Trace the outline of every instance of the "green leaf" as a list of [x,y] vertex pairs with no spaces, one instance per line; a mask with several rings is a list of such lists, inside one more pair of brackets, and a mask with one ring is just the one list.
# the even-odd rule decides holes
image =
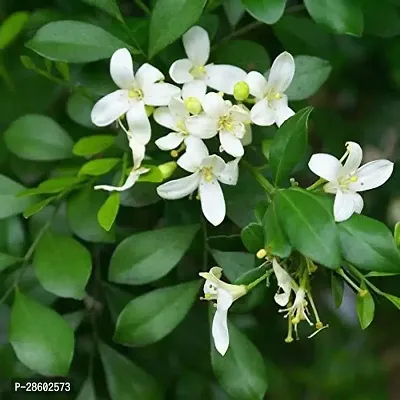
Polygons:
[[134,399],[153,400],[161,400],[163,397],[156,381],[142,369],[137,366],[130,360],[119,353],[107,345],[100,343],[99,350],[102,362],[105,372],[106,381],[109,393],[112,400],[130,400]]
[[273,24],[277,22],[283,15],[286,3],[286,0],[242,0],[242,2],[248,12],[256,19],[267,24]]
[[400,271],[395,273],[381,272],[372,271],[365,275],[365,277],[382,277],[395,276],[400,274]]
[[368,291],[364,296],[357,295],[356,306],[357,313],[360,325],[363,330],[367,328],[371,323],[373,321],[375,309],[375,304],[373,298]]
[[343,279],[338,277],[334,271],[332,271],[331,274],[331,286],[332,294],[336,308],[339,308],[341,305],[343,300],[344,288],[344,281]]
[[316,93],[328,78],[331,72],[332,68],[328,61],[316,57],[308,56],[294,56],[295,64],[295,73],[294,78],[286,92],[289,100],[303,100],[308,98]]
[[20,259],[11,255],[3,253],[0,253],[0,272],[4,271],[7,268],[15,264],[20,261]]
[[279,220],[277,215],[275,203],[272,203],[269,207],[264,217],[262,225],[264,230],[265,246],[269,248],[270,252],[274,255],[284,258],[288,257],[292,253],[292,248],[285,233],[283,231]]
[[68,63],[62,62],[55,62],[55,66],[57,70],[65,81],[70,81],[70,72]]
[[130,46],[99,27],[85,22],[75,21],[57,21],[49,23],[38,30],[36,34],[26,45],[29,48],[45,58],[56,61],[61,61],[71,63],[86,63],[110,58],[115,51],[121,48],[128,48],[130,51],[135,52]]
[[236,252],[223,251],[212,249],[211,253],[217,263],[223,270],[224,275],[226,275],[231,282],[235,281],[237,278],[250,270],[254,267],[254,255],[247,253],[234,251]]
[[79,177],[62,177],[58,178],[55,178],[43,181],[37,188],[33,188],[27,189],[19,193],[18,197],[30,196],[40,194],[53,194],[58,193],[77,185],[83,181],[83,178]]
[[9,339],[19,360],[32,370],[42,375],[49,376],[67,376],[74,352],[74,335],[72,330],[63,318],[54,311],[46,307],[17,291],[15,295],[14,303],[12,309],[9,333]]
[[24,11],[20,11],[12,14],[4,21],[0,24],[0,50],[4,49],[19,35],[29,18],[29,13]]
[[106,174],[112,170],[121,160],[118,158],[103,158],[101,159],[97,159],[89,161],[82,166],[78,174],[80,176],[85,175],[94,176],[98,176]]
[[191,26],[195,24],[200,17],[207,0],[158,0],[152,12],[150,23],[149,56],[151,58],[167,46],[182,36]]
[[[93,128],[94,126],[91,119],[91,111],[95,103],[87,97],[79,93],[74,93],[69,96],[66,107],[66,111],[68,115],[72,120],[78,124],[89,128]],[[75,145],[74,147],[74,154],[75,152]]]
[[275,184],[279,184],[282,180],[286,179],[295,166],[300,162],[307,148],[308,124],[308,119],[313,107],[306,107],[298,112],[290,118],[284,122],[275,135],[270,150],[269,159],[271,168],[273,172],[275,180]]
[[137,346],[145,346],[149,344],[157,342],[166,336],[176,328],[186,316],[196,299],[200,286],[201,281],[194,281],[170,287],[166,287],[152,291],[132,300],[124,309],[120,315],[117,322],[114,340],[119,343],[126,345]]
[[118,245],[111,258],[109,273],[109,280],[116,283],[120,283],[136,285],[145,284],[157,280],[169,273],[176,265],[186,252],[199,228],[198,224],[197,225],[170,227],[156,230],[143,232],[135,234],[127,238]]
[[123,22],[123,18],[120,11],[118,6],[116,0],[82,0],[86,3],[95,7],[99,8],[118,20],[119,22]]
[[236,26],[236,25],[244,15],[245,11],[243,4],[240,1],[236,0],[225,0],[223,3],[223,7],[228,20],[231,26]]
[[23,198],[19,198],[18,194],[25,189],[23,186],[7,177],[3,175],[0,175],[0,219],[8,218],[8,217],[19,214],[32,204],[36,203],[38,199],[35,197]]
[[73,149],[73,153],[78,156],[86,157],[101,153],[110,147],[115,143],[116,137],[111,135],[95,135],[93,136],[85,137],[81,139],[74,145]]
[[382,223],[373,219],[360,215],[354,215],[348,220],[338,224],[343,255],[346,260],[357,267],[368,270],[382,272],[400,272],[400,257],[399,250],[396,248],[392,234],[386,226]]
[[37,277],[42,286],[50,292],[55,294],[60,297],[82,299],[85,293],[86,286],[91,274],[91,256],[88,250],[77,241],[69,237],[56,235],[48,232],[43,236],[38,245],[34,257],[34,265]]
[[305,0],[304,2],[307,9],[311,16],[316,22],[327,26],[337,33],[344,34],[348,34],[358,36],[362,36],[363,26],[363,13],[359,0]]
[[110,230],[117,216],[120,204],[120,193],[116,192],[109,195],[107,199],[101,207],[98,212],[97,217],[99,223],[106,231]]
[[256,223],[250,223],[249,225],[242,229],[241,234],[241,238],[247,250],[251,253],[256,253],[264,247],[264,235],[263,228],[260,224]]
[[389,294],[381,292],[383,293],[380,293],[394,305],[399,309],[400,309],[400,298],[396,296]]
[[72,157],[73,142],[66,131],[53,120],[47,116],[34,114],[29,114],[21,117],[14,121],[4,133],[5,142],[9,150],[22,159],[37,161],[48,161],[68,159]]
[[368,0],[363,0],[362,4],[364,16],[364,33],[367,34],[385,38],[393,37],[400,34],[400,14],[399,10],[396,6],[385,1],[380,2],[378,8],[374,1]]
[[229,395],[232,399],[241,400],[250,400],[263,399],[268,386],[267,373],[264,361],[258,350],[243,333],[240,332],[233,324],[229,323],[228,330],[229,328],[230,343],[229,348],[224,357],[217,352],[213,343],[211,343],[211,360],[214,373],[221,386]]
[[142,164],[142,167],[150,169],[148,170],[150,171],[144,174],[143,174],[138,178],[138,182],[142,182],[159,183],[163,181],[164,177],[161,171],[157,166],[151,165]]
[[305,256],[329,268],[338,268],[341,264],[341,254],[338,230],[334,220],[331,208],[327,206],[324,196],[312,194],[304,190],[295,188],[279,191],[274,202],[279,221],[292,246]]
[[89,377],[84,383],[76,399],[77,400],[95,400],[97,399],[94,387],[92,380]]
[[80,310],[78,311],[71,312],[67,314],[63,314],[62,316],[69,326],[75,331],[79,327],[86,315],[86,311]]
[[216,63],[234,65],[248,71],[250,70],[267,71],[270,67],[270,58],[265,48],[261,45],[255,42],[247,40],[230,40],[222,43],[213,53],[213,59]]
[[88,187],[83,190],[68,198],[67,209],[68,220],[72,230],[77,236],[84,240],[89,242],[112,243],[115,241],[115,229],[113,228],[108,232],[103,229],[98,223],[97,216],[99,210],[106,200],[108,196],[108,194],[101,191],[95,191],[90,187]]
[[400,248],[400,222],[398,222],[395,224],[394,233],[394,238],[395,244],[397,248]]

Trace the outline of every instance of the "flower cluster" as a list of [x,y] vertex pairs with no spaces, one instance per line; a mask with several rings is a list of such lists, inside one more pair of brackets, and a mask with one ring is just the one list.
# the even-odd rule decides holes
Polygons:
[[[149,116],[156,106],[153,115],[155,121],[171,131],[155,141],[157,147],[176,156],[185,151],[177,160],[177,164],[192,175],[162,184],[157,190],[158,194],[165,199],[177,199],[190,195],[197,189],[204,215],[212,225],[219,225],[224,219],[226,212],[224,196],[220,184],[235,185],[238,179],[238,163],[244,152],[244,146],[252,142],[251,124],[266,126],[275,124],[279,126],[295,113],[288,107],[287,97],[284,93],[293,79],[295,67],[293,57],[287,52],[280,54],[273,63],[267,78],[260,73],[254,71],[247,73],[236,66],[207,64],[210,52],[210,40],[207,32],[199,26],[195,26],[182,36],[187,58],[175,61],[169,69],[169,74],[174,83],[181,84],[183,88],[164,82],[165,77],[158,69],[146,62],[135,73],[131,56],[127,49],[119,49],[113,54],[110,64],[111,77],[119,89],[99,100],[93,108],[91,115],[94,124],[103,127],[117,121],[126,134],[132,151],[133,167],[125,183],[119,187],[104,185],[96,186],[95,189],[124,191],[132,187],[140,176],[148,172],[142,165],[148,143],[151,139],[151,127]],[[227,162],[218,155],[211,155],[204,141],[219,137],[219,151],[234,158]],[[256,104],[249,110],[243,103],[250,94],[255,97],[249,101]],[[225,99],[224,95],[230,95],[231,99]],[[122,120],[126,117],[127,128]],[[214,90],[207,94],[207,88]]]

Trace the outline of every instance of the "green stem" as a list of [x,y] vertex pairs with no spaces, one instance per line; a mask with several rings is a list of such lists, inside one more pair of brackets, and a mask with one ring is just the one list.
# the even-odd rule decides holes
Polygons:
[[318,180],[308,187],[307,186],[306,190],[313,190],[317,188],[326,182],[326,180],[322,178],[319,178]]
[[269,180],[262,175],[257,168],[253,167],[250,163],[245,160],[241,160],[242,164],[246,166],[245,167],[249,169],[249,170],[255,178],[269,195],[273,194],[275,192],[275,188],[269,181]]
[[357,293],[360,293],[362,289],[358,286],[345,274],[343,269],[341,268],[340,268],[335,271],[351,286],[351,287],[355,289]]
[[203,215],[201,215],[201,222],[203,234],[203,269],[201,270],[206,271],[208,268],[208,255],[209,249],[208,240],[207,227],[207,223]]
[[269,270],[259,278],[254,281],[248,285],[246,285],[246,289],[248,293],[250,291],[260,283],[269,277],[273,272],[272,268],[271,270]]
[[347,263],[348,267],[354,275],[355,275],[363,282],[364,282],[379,295],[387,295],[369,281],[362,273],[358,271],[356,267],[349,263]]

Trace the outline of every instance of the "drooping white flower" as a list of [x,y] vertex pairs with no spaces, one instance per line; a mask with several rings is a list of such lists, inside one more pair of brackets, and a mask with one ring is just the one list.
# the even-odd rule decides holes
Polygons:
[[184,84],[182,91],[185,93],[190,86],[197,85],[204,88],[204,93],[207,86],[219,91],[222,91],[229,94],[233,94],[233,90],[235,83],[245,80],[246,72],[237,67],[228,65],[222,65],[206,64],[210,54],[210,42],[208,34],[206,30],[199,26],[194,26],[183,35],[183,44],[188,58],[178,60],[173,63],[170,68],[169,73],[172,79],[177,83]]
[[198,274],[206,280],[203,290],[205,295],[204,300],[216,300],[216,310],[212,325],[212,334],[215,346],[217,350],[222,356],[226,354],[229,346],[229,334],[227,320],[227,314],[230,307],[234,301],[247,293],[246,287],[243,285],[235,285],[226,283],[220,280],[222,273],[222,269],[218,267],[212,267],[208,273],[200,273]]
[[171,150],[177,148],[184,140],[186,144],[190,139],[194,146],[203,140],[211,137],[215,135],[210,136],[207,131],[196,132],[199,134],[197,135],[188,130],[186,123],[191,116],[185,106],[184,102],[180,99],[176,98],[172,98],[169,103],[168,107],[161,107],[156,109],[153,115],[156,122],[161,125],[168,128],[172,131],[167,135],[156,140],[155,144],[162,150]]
[[[329,182],[324,185],[324,191],[335,194],[334,209],[334,217],[337,222],[345,221],[354,213],[360,214],[364,205],[362,197],[357,193],[375,188],[380,186],[386,182],[392,174],[394,165],[391,161],[385,160],[378,160],[372,161],[360,167],[363,155],[361,147],[356,142],[346,142],[347,151],[340,161],[335,157],[329,154],[314,154],[311,158],[308,165],[312,172]],[[340,162],[346,159],[345,165]]]
[[258,100],[251,110],[251,120],[254,124],[262,126],[269,126],[275,123],[279,126],[295,113],[288,106],[288,98],[284,93],[289,86],[293,78],[295,70],[295,65],[294,60],[291,54],[287,52],[283,52],[274,60],[267,80],[261,73],[252,70],[247,76],[245,80],[248,84],[250,88],[250,93]]
[[285,269],[279,264],[274,257],[272,261],[273,270],[277,280],[278,288],[282,290],[282,293],[277,292],[274,297],[275,302],[282,307],[288,304],[292,288],[292,279]]
[[296,291],[295,299],[292,306],[284,310],[280,310],[283,312],[287,312],[286,317],[291,318],[291,321],[295,327],[297,332],[297,326],[301,321],[306,320],[311,327],[313,324],[308,315],[308,311],[307,309],[308,303],[306,299],[306,292],[303,287],[299,287]]
[[173,85],[159,81],[164,80],[164,76],[158,69],[147,63],[143,64],[134,75],[132,58],[128,50],[123,48],[116,51],[113,55],[110,62],[110,73],[113,80],[120,89],[100,99],[94,106],[91,113],[92,122],[96,125],[101,127],[109,125],[126,113],[133,115],[132,119],[136,121],[138,125],[132,128],[136,131],[141,130],[145,133],[149,134],[151,130],[150,125],[145,109],[145,105],[154,106],[164,106],[168,104],[171,97],[180,95],[180,89]]
[[150,170],[147,168],[141,167],[137,169],[133,168],[132,169],[126,181],[122,186],[102,185],[98,185],[94,187],[95,190],[116,191],[121,192],[130,189],[136,182],[140,176],[141,175],[146,173]]
[[186,125],[193,134],[198,135],[202,133],[206,134],[210,137],[218,133],[221,145],[221,149],[234,157],[239,157],[243,156],[244,152],[242,141],[246,131],[246,127],[250,122],[250,116],[248,110],[238,105],[234,105],[229,101],[223,99],[218,93],[209,93],[204,97],[203,104],[204,113],[192,117],[188,120]]
[[219,182],[230,185],[236,185],[238,178],[238,159],[225,163],[223,159],[216,155],[209,155],[208,149],[202,141],[195,146],[188,145],[186,153],[180,157],[177,162],[179,166],[192,174],[186,177],[179,179],[170,181],[158,187],[157,192],[162,198],[172,200],[182,198],[192,193],[198,189],[199,193],[202,210],[204,215],[209,222],[216,226],[224,220],[226,212],[226,207],[223,193]]

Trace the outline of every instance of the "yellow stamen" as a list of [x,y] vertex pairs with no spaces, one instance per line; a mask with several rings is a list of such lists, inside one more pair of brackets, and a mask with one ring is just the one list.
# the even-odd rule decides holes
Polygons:
[[200,65],[196,66],[194,66],[194,67],[189,70],[191,71],[189,71],[192,76],[196,78],[200,78],[204,76],[206,71],[204,66]]
[[177,150],[173,150],[170,152],[171,156],[175,158],[179,156],[179,154]]
[[358,181],[358,177],[356,176],[351,176],[349,180],[351,182],[357,182]]

